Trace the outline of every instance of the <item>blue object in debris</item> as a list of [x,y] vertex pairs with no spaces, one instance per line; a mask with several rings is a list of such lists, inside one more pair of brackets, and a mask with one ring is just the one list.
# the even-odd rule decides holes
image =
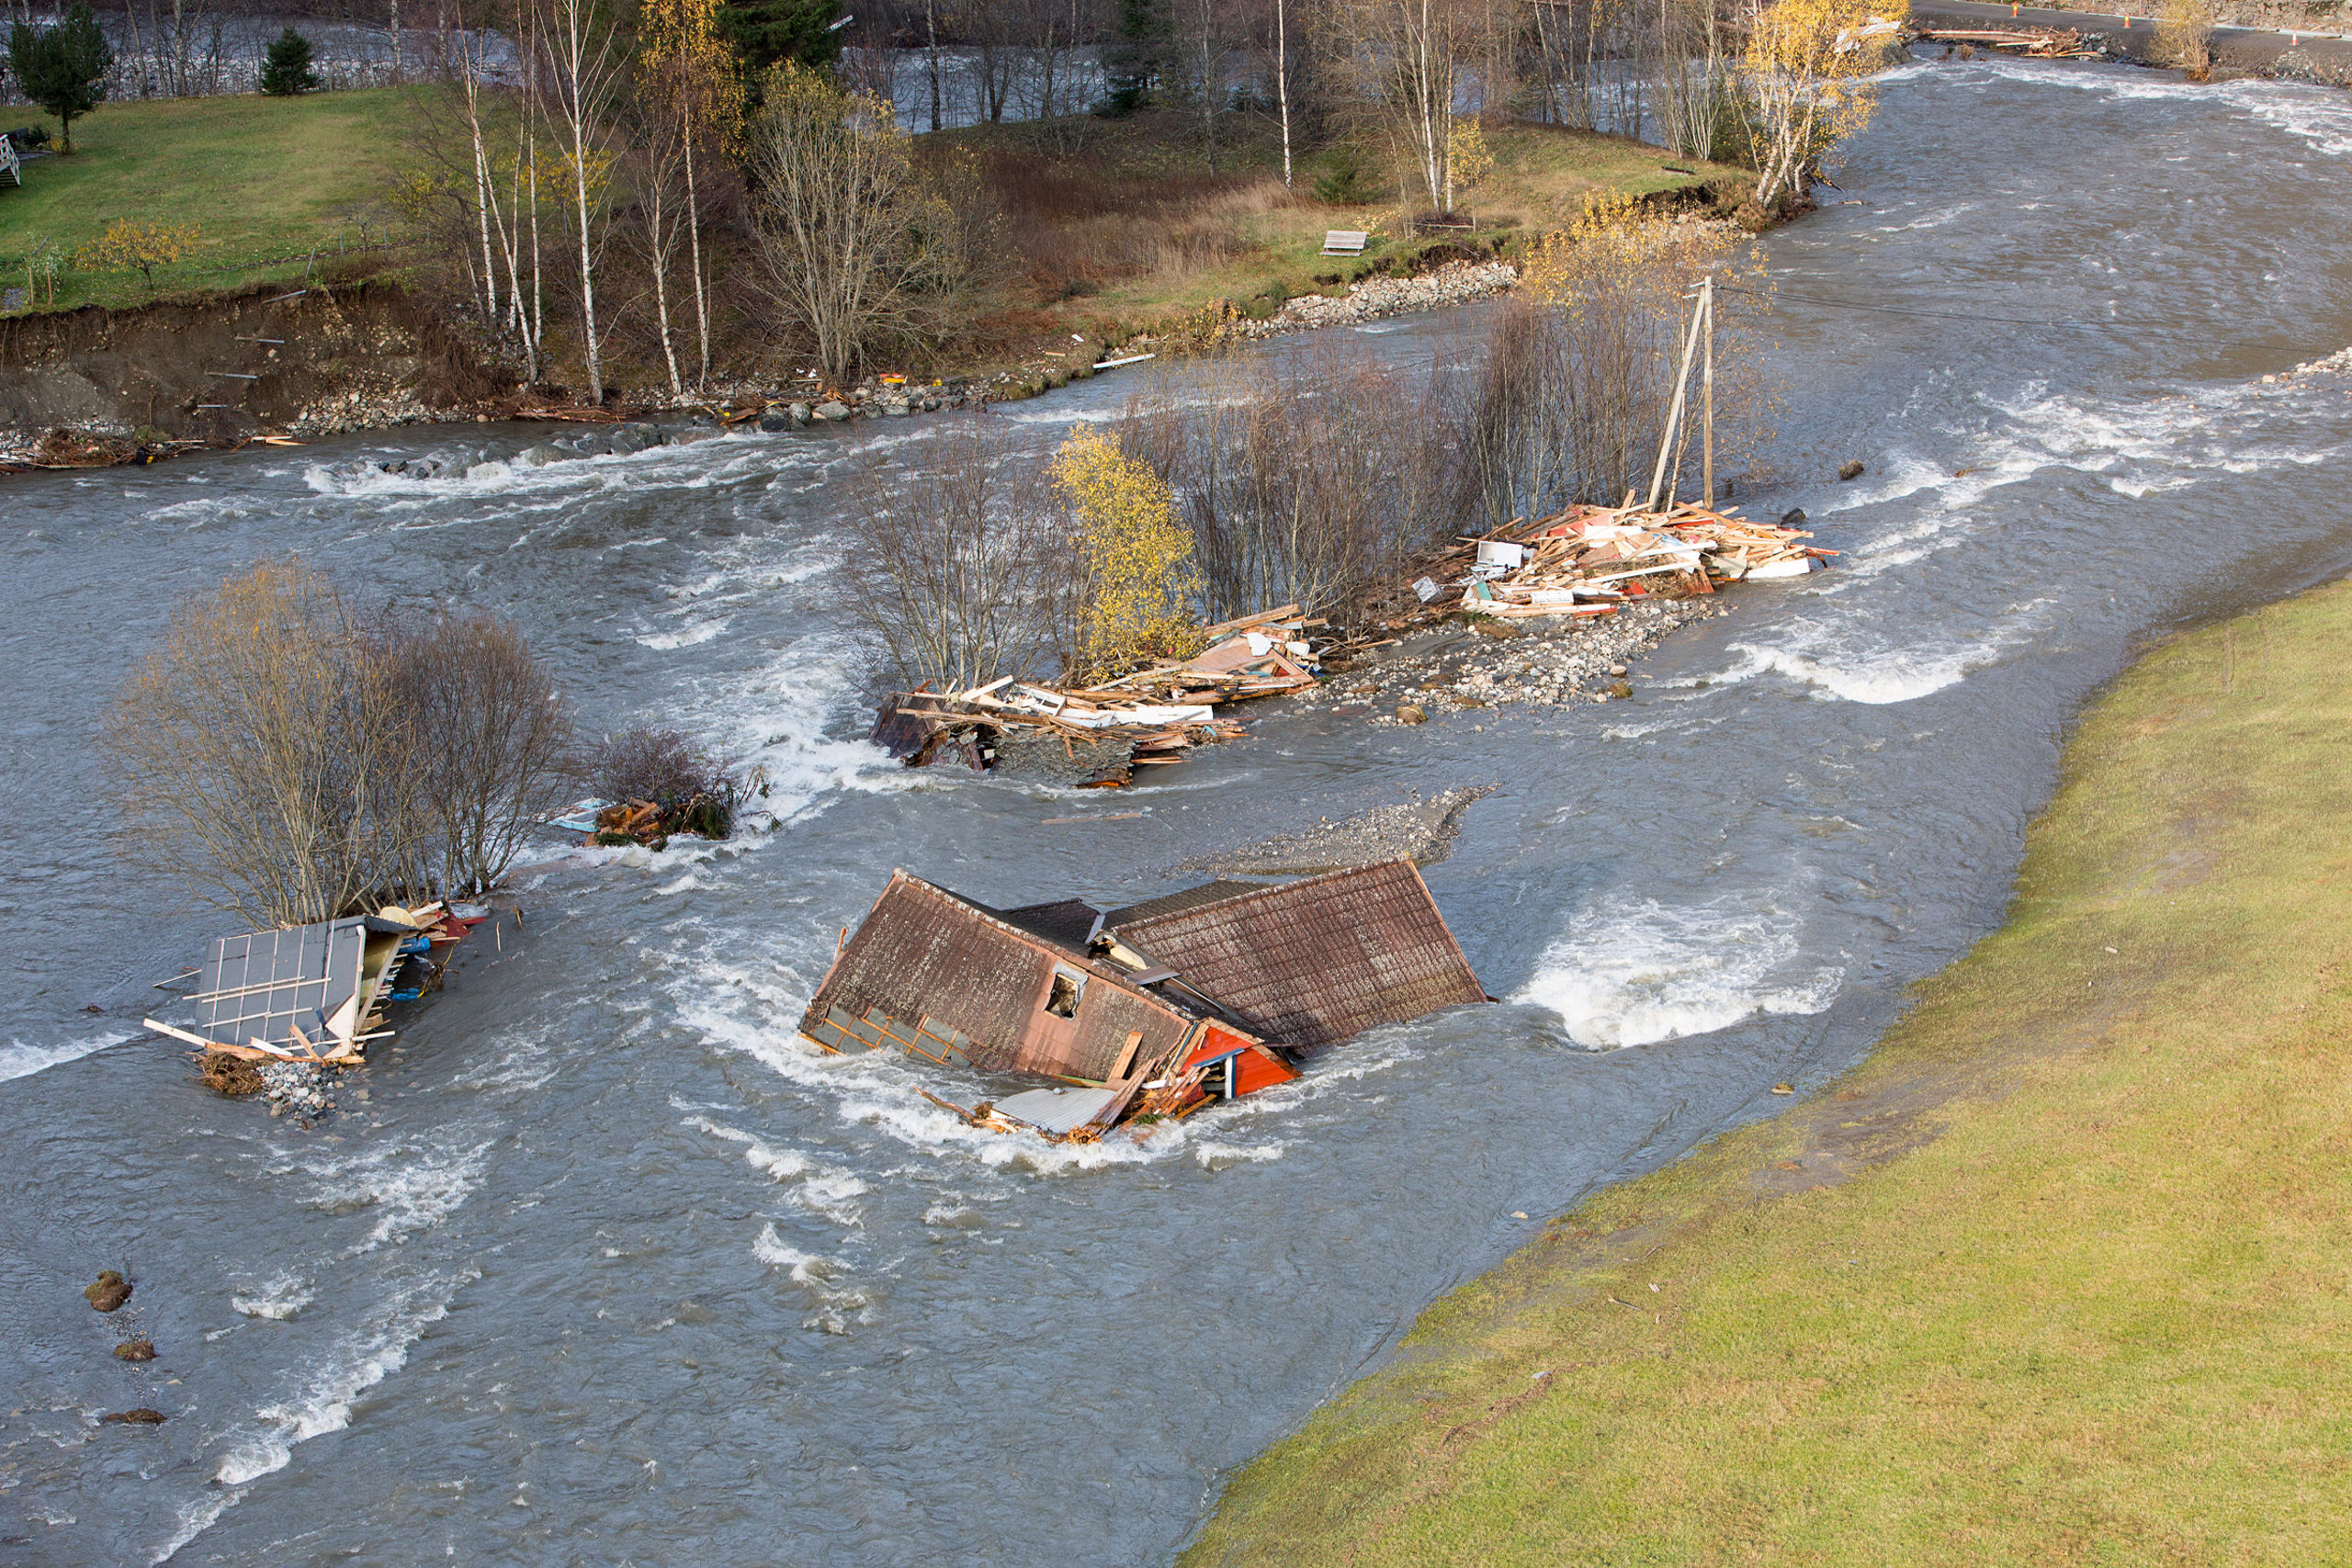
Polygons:
[[398,949],[399,953],[405,956],[414,956],[427,953],[431,946],[429,939],[420,936],[401,942]]
[[417,999],[422,993],[419,989],[412,988],[403,990],[396,990],[390,993],[390,999],[396,1001],[406,1001]]

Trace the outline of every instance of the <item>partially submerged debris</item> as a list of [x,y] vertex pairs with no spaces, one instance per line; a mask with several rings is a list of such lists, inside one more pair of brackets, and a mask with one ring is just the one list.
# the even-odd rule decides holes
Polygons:
[[1321,660],[1339,652],[1339,646],[1321,634],[1328,624],[1290,605],[1205,628],[1210,646],[1188,660],[1161,660],[1148,668],[1088,687],[1058,688],[1008,678],[959,693],[896,693],[885,701],[871,738],[912,767],[948,760],[974,769],[1052,777],[1080,785],[1116,786],[1131,782],[1136,769],[1175,762],[1192,746],[1240,738],[1241,727],[1217,716],[1216,705],[1313,689]]
[[159,1412],[144,1406],[107,1415],[99,1418],[103,1424],[117,1424],[158,1426],[164,1423],[168,1417]]
[[138,1362],[153,1361],[155,1358],[156,1352],[152,1340],[143,1337],[125,1341],[116,1347],[113,1353],[116,1358],[126,1361]]
[[974,1126],[1035,1132],[1055,1141],[1091,1142],[1119,1122],[1175,1117],[1295,1077],[1301,1058],[1374,1027],[1487,998],[1412,864],[1400,860],[1280,886],[1224,880],[1107,912],[1076,898],[1003,910],[984,906],[899,871],[841,950],[799,1023],[802,1035],[828,1052],[888,1049],[943,1066],[1042,1076],[1063,1085],[966,1107],[925,1094]]
[[[144,1018],[147,1027],[199,1047],[206,1082],[227,1092],[249,1093],[267,1086],[268,1066],[358,1063],[368,1042],[388,1036],[383,1009],[390,1002],[412,1000],[440,983],[450,949],[490,913],[485,906],[433,904],[409,908],[390,904],[369,915],[219,939],[201,970],[198,989],[187,998],[197,1011],[195,1031]],[[254,1065],[265,1083],[248,1086],[246,1078],[215,1056]]]
[[85,1288],[84,1294],[94,1309],[101,1313],[112,1313],[126,1303],[135,1288],[117,1270],[107,1269],[100,1273],[94,1283]]
[[1810,533],[1739,518],[1735,508],[1716,512],[1687,502],[1662,513],[1578,505],[1531,523],[1516,523],[1487,536],[1465,538],[1432,562],[1408,591],[1413,601],[1389,629],[1452,613],[1511,620],[1545,617],[1609,615],[1625,604],[1714,592],[1717,582],[1804,576],[1835,552],[1802,545]]

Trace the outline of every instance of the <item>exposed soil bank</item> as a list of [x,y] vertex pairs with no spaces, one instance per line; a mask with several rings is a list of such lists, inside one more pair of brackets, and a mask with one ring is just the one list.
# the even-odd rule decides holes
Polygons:
[[40,433],[58,426],[125,438],[144,431],[162,437],[230,446],[265,426],[296,431],[348,429],[446,418],[482,404],[512,385],[512,378],[483,362],[438,311],[393,285],[372,282],[300,291],[272,285],[209,301],[165,302],[126,312],[99,307],[0,319],[0,446],[28,446]]
[[1720,1562],[2337,1561],[2352,1554],[2352,1371],[2340,1351],[2351,1328],[2352,1165],[2344,1042],[2352,1021],[2343,934],[2352,896],[2334,851],[2352,791],[2338,757],[2352,702],[2339,670],[2352,637],[2352,585],[2339,584],[2183,637],[2143,658],[2083,718],[2052,803],[2031,829],[2008,923],[1919,990],[1917,1005],[1863,1064],[1776,1118],[1720,1137],[1665,1171],[1600,1193],[1499,1269],[1430,1308],[1396,1358],[1237,1476],[1188,1563]]

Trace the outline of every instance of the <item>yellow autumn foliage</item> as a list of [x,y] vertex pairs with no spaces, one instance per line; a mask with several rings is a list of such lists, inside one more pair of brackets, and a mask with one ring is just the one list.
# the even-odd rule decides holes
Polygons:
[[1193,586],[1193,539],[1178,521],[1171,490],[1148,463],[1122,452],[1117,443],[1095,425],[1079,424],[1060,448],[1051,467],[1052,478],[1076,525],[1074,543],[1081,558],[1086,583],[1079,614],[1083,679],[1114,678],[1160,657],[1182,657],[1197,650],[1202,641],[1187,610]]

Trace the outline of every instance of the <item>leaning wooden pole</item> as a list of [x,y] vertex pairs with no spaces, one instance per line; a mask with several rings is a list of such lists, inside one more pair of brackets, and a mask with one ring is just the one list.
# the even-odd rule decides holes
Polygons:
[[1685,403],[1688,383],[1700,341],[1702,321],[1702,301],[1694,300],[1694,307],[1682,355],[1674,393],[1664,429],[1645,510],[1655,513],[1658,509],[1667,472]]
[[1704,355],[1702,376],[1703,427],[1702,445],[1702,479],[1705,507],[1712,512],[1717,503],[1713,470],[1713,359],[1714,333],[1713,277],[1711,273],[1702,283],[1702,308],[1705,320]]

